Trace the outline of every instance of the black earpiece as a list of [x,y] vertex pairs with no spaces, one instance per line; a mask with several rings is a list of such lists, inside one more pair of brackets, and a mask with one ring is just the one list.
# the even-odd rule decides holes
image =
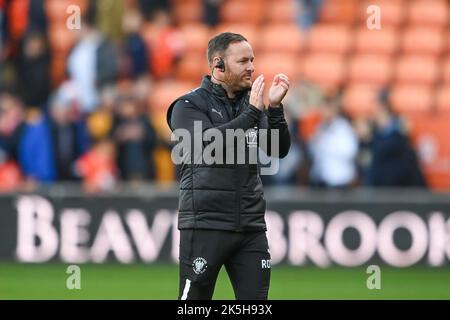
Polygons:
[[225,64],[223,58],[220,58],[219,62],[216,64],[215,68],[217,68],[223,72],[225,71]]

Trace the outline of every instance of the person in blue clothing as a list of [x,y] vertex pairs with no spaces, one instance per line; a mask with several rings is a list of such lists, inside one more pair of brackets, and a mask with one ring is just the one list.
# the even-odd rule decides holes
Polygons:
[[371,155],[371,159],[365,179],[365,184],[369,186],[378,187],[426,187],[426,182],[414,149],[404,128],[402,120],[395,112],[389,103],[387,92],[383,92],[380,96],[380,101],[377,105],[375,111],[373,132],[368,144]]

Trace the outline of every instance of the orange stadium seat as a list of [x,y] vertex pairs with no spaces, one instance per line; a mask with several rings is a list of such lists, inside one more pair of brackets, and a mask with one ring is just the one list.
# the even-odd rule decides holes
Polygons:
[[399,58],[395,67],[395,78],[397,82],[408,84],[416,84],[431,85],[435,84],[438,79],[440,74],[439,65],[436,59],[428,56],[417,56],[414,55],[410,56],[404,56]]
[[208,28],[203,24],[188,24],[181,26],[180,31],[183,39],[184,45],[184,50],[189,53],[193,52],[196,53],[202,53],[206,54],[207,45],[210,37],[210,32]]
[[[450,156],[450,139],[448,139],[448,125],[450,122],[450,114],[429,114],[419,116],[409,117],[411,124],[411,133],[415,147],[418,152],[426,176],[427,182],[433,189],[442,189],[448,190],[450,187],[450,169],[448,165],[448,160]],[[429,152],[430,148],[435,152]]]
[[436,96],[436,107],[438,112],[442,112],[449,113],[450,115],[450,84],[448,83],[449,84],[443,85],[437,89]]
[[266,20],[268,24],[295,24],[297,15],[299,10],[297,0],[271,0],[266,6]]
[[187,0],[183,1],[178,1],[174,2],[172,11],[174,19],[179,25],[198,23],[202,21],[203,9],[201,0]]
[[444,28],[448,26],[449,19],[448,0],[414,0],[409,6],[408,16],[408,20],[410,24],[421,25],[427,25],[439,27]]
[[345,56],[333,54],[310,54],[310,55],[301,60],[301,73],[304,78],[314,83],[323,89],[328,90],[335,89],[342,85],[346,76],[346,67],[344,57]]
[[267,54],[263,54],[255,58],[255,75],[264,74],[265,78],[265,86],[267,90],[272,82],[274,76],[278,73],[282,73],[286,74],[289,78],[291,83],[294,83],[298,78],[298,66],[300,58],[296,55],[291,54],[287,53],[269,53]]
[[295,25],[269,25],[261,30],[260,49],[266,53],[273,52],[294,53],[292,54],[299,53],[303,49],[304,45],[304,36],[301,30]]
[[163,81],[155,84],[149,96],[149,117],[159,137],[166,141],[170,141],[171,132],[166,120],[166,112],[171,103],[177,98],[187,93],[199,85],[173,81]]
[[219,23],[212,31],[210,36],[213,36],[223,32],[229,32],[238,33],[244,36],[249,42],[252,46],[254,51],[257,51],[259,47],[260,34],[259,33],[256,26],[249,24],[224,23],[223,23]]
[[391,88],[390,101],[397,112],[406,114],[410,114],[428,112],[432,110],[433,104],[433,94],[432,90],[429,86],[407,85],[397,85]]
[[177,64],[175,70],[175,76],[177,80],[182,81],[196,83],[200,83],[201,79],[203,75],[210,72],[208,66],[206,55],[206,51],[199,53],[192,53],[184,55],[181,60]]
[[165,113],[172,102],[178,97],[196,88],[196,86],[191,84],[187,82],[169,81],[160,81],[162,82],[157,82],[151,90],[149,97],[149,110],[151,114],[160,112]]
[[227,23],[248,23],[258,25],[264,20],[265,5],[266,5],[264,0],[248,0],[244,1],[238,0],[228,0],[224,1],[220,11],[221,21]]
[[55,54],[52,59],[50,67],[51,77],[52,86],[55,88],[56,87],[64,80],[66,69],[66,65],[67,55],[63,54]]
[[353,36],[351,30],[347,26],[335,25],[328,25],[320,24],[313,27],[308,35],[308,47],[310,51],[328,53],[336,53],[345,54],[351,49]]
[[69,51],[76,41],[75,36],[76,30],[71,30],[64,27],[58,28],[51,28],[49,31],[49,40],[52,51],[60,53],[65,53]]
[[[447,51],[447,54],[450,54],[450,32],[447,32],[446,38],[447,48],[446,47]],[[450,5],[449,7],[449,15],[450,13]]]
[[389,56],[377,55],[359,55],[352,57],[349,63],[349,78],[351,82],[358,82],[368,84],[381,86],[383,85],[387,85],[391,79],[393,71],[392,65],[393,67],[392,61]]
[[45,0],[44,5],[45,10],[47,18],[53,23],[58,22],[63,22],[66,18],[67,13],[66,15],[67,2],[63,0]]
[[450,57],[447,57],[447,59],[443,61],[443,66],[442,64],[443,72],[443,79],[446,84],[450,84]]
[[401,25],[405,20],[406,16],[406,12],[405,7],[407,7],[407,1],[399,0],[366,0],[361,2],[358,13],[360,22],[365,25],[372,11],[367,12],[368,7],[372,5],[378,6],[380,8],[381,16],[381,28],[384,28],[386,26],[396,27]]
[[440,29],[427,27],[413,27],[405,30],[402,39],[402,48],[404,53],[411,54],[421,54],[440,55],[445,49],[445,42],[444,33]]
[[80,7],[81,13],[84,13],[87,7],[87,0],[46,0],[44,2],[44,7],[47,17],[50,21],[50,23],[62,23],[65,25],[66,20],[69,15],[66,10],[71,5],[75,5]]
[[349,25],[353,24],[356,20],[357,14],[357,0],[324,0],[324,2],[320,9],[319,16],[319,21],[324,23],[339,24],[345,24]]
[[370,30],[365,27],[362,27],[357,30],[355,38],[355,48],[357,52],[362,53],[385,54],[393,54],[397,51],[399,43],[398,32],[393,28],[385,27],[380,30]]
[[357,83],[353,83],[348,86],[345,90],[343,96],[343,102],[344,110],[348,112],[352,116],[357,117],[361,116],[366,117],[371,115],[377,102],[379,87],[371,85]]

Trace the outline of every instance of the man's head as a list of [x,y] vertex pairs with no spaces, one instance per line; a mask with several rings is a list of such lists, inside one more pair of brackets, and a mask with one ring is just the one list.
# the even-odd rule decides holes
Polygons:
[[[218,35],[211,39],[208,44],[207,56],[209,65],[213,78],[224,83],[234,92],[249,89],[251,88],[252,84],[251,78],[254,71],[254,67],[253,63],[254,57],[253,51],[251,46],[248,42],[246,38],[239,34],[226,32]],[[222,60],[224,68],[219,67]]]

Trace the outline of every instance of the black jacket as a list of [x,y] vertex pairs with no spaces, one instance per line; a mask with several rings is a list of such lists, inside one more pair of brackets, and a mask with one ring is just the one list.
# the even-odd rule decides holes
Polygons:
[[[194,131],[194,121],[201,121],[202,127],[202,134],[207,134],[209,129],[214,128],[220,131],[225,139],[227,129],[251,130],[245,140],[235,140],[234,153],[236,161],[237,150],[239,143],[245,148],[246,160],[244,164],[225,164],[204,164],[196,164],[192,159],[193,149],[189,154],[183,154],[183,159],[190,159],[190,163],[182,162],[180,169],[180,188],[178,229],[185,229],[194,228],[238,231],[267,230],[264,218],[266,207],[263,191],[263,187],[259,173],[260,165],[254,162],[250,162],[248,157],[251,150],[258,150],[253,143],[263,146],[267,144],[260,144],[263,133],[258,129],[279,129],[279,153],[277,157],[282,158],[287,155],[290,147],[290,137],[287,124],[284,118],[283,107],[271,108],[263,112],[249,104],[249,91],[242,92],[234,101],[230,100],[222,86],[212,83],[209,76],[205,76],[200,87],[174,101],[170,106],[167,115],[167,120],[171,130],[182,129],[188,130],[192,138]],[[267,134],[268,146],[265,151],[270,155],[270,134]],[[203,142],[203,147],[207,146],[210,142]],[[232,150],[224,149],[224,155]]]

